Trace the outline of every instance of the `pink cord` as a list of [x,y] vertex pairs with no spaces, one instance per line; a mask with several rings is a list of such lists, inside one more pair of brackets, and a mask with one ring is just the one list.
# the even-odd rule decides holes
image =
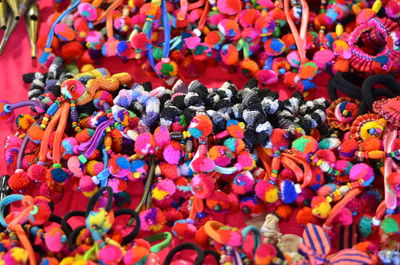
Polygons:
[[296,44],[299,54],[301,62],[302,63],[306,62],[307,61],[306,54],[306,47],[305,49],[307,42],[306,38],[307,32],[307,28],[309,16],[309,8],[307,3],[305,0],[301,0],[302,10],[302,18],[300,30],[300,34],[295,24],[290,15],[289,2],[289,0],[284,0],[284,10],[286,18],[292,33],[295,40]]
[[[385,200],[386,208],[389,209],[395,209],[396,207],[397,202],[396,195],[395,195],[390,191],[388,181],[388,177],[392,172],[394,163],[391,157],[386,157],[384,164],[384,174],[385,196]],[[384,147],[385,153],[389,153],[392,152],[393,147],[393,143],[396,138],[397,134],[397,130],[392,126],[394,125],[388,125],[388,126],[385,131],[384,138]]]

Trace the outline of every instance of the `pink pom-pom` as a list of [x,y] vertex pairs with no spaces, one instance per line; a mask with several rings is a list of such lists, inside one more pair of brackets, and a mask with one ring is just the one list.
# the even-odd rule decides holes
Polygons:
[[372,168],[367,164],[363,163],[360,163],[353,166],[350,171],[349,176],[350,181],[362,181],[362,186],[367,186],[371,184],[374,179],[374,172]]
[[267,181],[263,180],[259,181],[258,181],[255,187],[255,192],[258,198],[259,198],[263,201],[270,203],[275,203],[278,199],[278,188],[274,185]]
[[261,16],[256,20],[255,24],[255,28],[262,37],[268,36],[272,35],[275,31],[276,24],[275,24],[274,20],[266,16]]
[[29,178],[37,182],[43,182],[46,180],[47,172],[47,168],[42,165],[36,164],[32,164],[28,169],[27,173]]
[[325,50],[320,50],[315,53],[313,57],[313,60],[317,65],[319,69],[325,69],[329,63],[333,60],[335,56],[333,52],[329,49],[323,49]]
[[84,166],[80,161],[78,157],[77,156],[73,156],[69,158],[67,162],[68,169],[72,172],[75,177],[82,177],[84,174],[85,167]]
[[257,249],[255,255],[255,260],[256,264],[263,265],[271,264],[273,260],[277,255],[277,251],[274,245],[267,243],[262,243]]
[[321,159],[332,164],[334,164],[336,161],[336,155],[331,150],[327,149],[321,149],[323,150],[318,150],[316,153],[317,156]]
[[237,160],[238,162],[244,170],[251,170],[256,167],[254,166],[256,165],[254,160],[252,156],[249,152],[245,151],[242,151],[239,155]]
[[97,191],[97,187],[90,176],[84,175],[86,176],[82,176],[79,181],[79,187],[83,194],[87,197],[91,197]]
[[99,258],[103,264],[108,265],[118,264],[122,259],[123,258],[123,254],[120,248],[116,246],[112,245],[106,245],[105,247],[101,248],[98,254],[99,256]]
[[107,57],[112,57],[117,55],[117,49],[119,42],[118,40],[111,38],[109,38],[102,46],[101,50],[103,55]]
[[235,194],[242,195],[248,192],[252,191],[252,190],[254,186],[254,180],[251,174],[247,171],[244,171],[237,174],[236,175],[233,180],[232,185],[232,190]]
[[318,195],[324,197],[328,195],[336,190],[337,190],[338,186],[332,183],[333,184],[327,184],[319,188],[317,192]]
[[180,143],[173,141],[164,147],[163,154],[163,156],[166,162],[170,164],[179,164],[182,154],[182,148]]
[[190,183],[192,187],[192,191],[195,197],[201,199],[205,199],[209,197],[214,191],[215,186],[214,181],[211,177],[205,174],[196,174],[192,179]]
[[215,165],[222,166],[222,167],[226,166],[230,164],[233,157],[233,155],[232,153],[227,147],[223,146],[216,145],[212,147],[211,147],[208,153],[209,158],[213,159],[215,163]]
[[298,51],[291,51],[286,57],[287,60],[290,65],[295,68],[299,68],[300,66],[301,61],[300,58]]
[[233,39],[236,39],[240,37],[240,29],[238,24],[236,21],[228,19],[224,19],[218,24],[218,28],[219,30],[224,36],[229,37]]
[[342,208],[339,212],[335,217],[333,222],[338,224],[339,225],[348,226],[352,224],[353,222],[353,218],[352,214],[350,210],[346,208]]
[[195,49],[199,44],[200,46],[201,40],[197,35],[196,37],[196,35],[194,36],[185,38],[184,41],[186,47],[190,49]]
[[239,17],[239,22],[242,26],[244,28],[252,27],[257,19],[260,15],[260,13],[258,10],[250,8],[251,9],[245,9],[240,12]]
[[46,246],[51,252],[58,253],[63,249],[63,243],[65,243],[67,239],[63,231],[60,227],[53,227],[47,232],[46,232],[44,237]]
[[160,148],[162,148],[166,145],[171,141],[171,139],[169,131],[166,127],[162,126],[158,127],[157,127],[154,133],[154,137],[156,146]]
[[400,1],[396,0],[390,0],[386,3],[385,7],[386,15],[393,19],[398,19],[400,16]]
[[265,85],[269,85],[274,84],[278,81],[278,75],[275,71],[267,69],[264,69],[257,72],[256,77],[259,82]]
[[219,12],[223,14],[230,15],[234,15],[238,13],[241,9],[241,6],[242,4],[240,0],[221,0],[217,1],[217,7]]
[[127,177],[130,171],[130,166],[129,157],[124,155],[114,155],[110,157],[108,168],[111,175],[118,178],[122,178]]
[[175,183],[171,180],[170,179],[166,179],[157,183],[155,187],[152,191],[152,198],[159,201],[163,200],[168,197],[172,196],[175,192],[176,191],[176,187]]
[[88,21],[92,21],[96,20],[97,16],[97,12],[96,8],[92,5],[88,3],[80,3],[78,7],[78,12],[81,16],[85,17]]
[[134,149],[137,154],[143,156],[149,154],[154,153],[155,140],[152,134],[148,132],[147,132],[139,135],[135,142],[135,144]]
[[215,165],[214,160],[211,159],[206,157],[201,157],[194,160],[191,165],[194,171],[197,172],[210,172],[215,169]]

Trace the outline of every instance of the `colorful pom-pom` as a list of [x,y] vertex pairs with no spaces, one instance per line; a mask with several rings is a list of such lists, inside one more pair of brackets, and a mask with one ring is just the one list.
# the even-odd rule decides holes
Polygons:
[[255,188],[255,192],[258,198],[259,198],[263,201],[270,203],[274,203],[279,199],[278,194],[279,191],[277,187],[269,182],[264,180],[262,180],[257,182]]
[[215,186],[214,181],[211,177],[205,174],[198,174],[193,177],[193,178],[190,183],[192,190],[193,193],[196,198],[203,199],[208,198],[214,191]]

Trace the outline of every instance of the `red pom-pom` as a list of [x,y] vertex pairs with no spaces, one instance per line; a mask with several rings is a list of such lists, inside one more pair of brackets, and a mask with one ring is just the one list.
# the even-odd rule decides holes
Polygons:
[[145,33],[138,33],[133,37],[131,41],[132,47],[136,49],[141,51],[145,51],[148,43],[149,44],[150,44],[150,40],[149,39],[146,35]]
[[312,209],[309,207],[305,207],[301,209],[300,209],[296,215],[296,219],[297,223],[304,226],[310,223],[317,224],[318,222],[317,218],[312,214]]
[[274,245],[266,243],[262,243],[257,249],[255,255],[255,263],[259,265],[267,265],[272,264],[273,259],[277,256],[277,251]]
[[62,57],[69,61],[74,61],[79,59],[82,55],[84,51],[84,46],[80,43],[76,41],[72,41],[63,45],[61,49],[61,53]]
[[36,164],[29,166],[27,173],[29,178],[35,181],[39,182],[43,182],[46,180],[47,172],[47,168],[42,165]]
[[210,197],[206,199],[206,204],[209,209],[214,211],[217,212],[223,212],[229,210],[230,206],[230,201],[228,197],[224,192],[220,191],[215,191]]
[[207,198],[213,194],[215,186],[214,181],[211,177],[205,174],[198,174],[193,177],[193,178],[190,183],[192,187],[193,194],[194,194],[196,198],[203,199]]
[[189,131],[193,137],[199,138],[200,137],[205,137],[209,136],[212,132],[213,126],[212,122],[208,116],[207,115],[199,114],[201,115],[196,115],[192,120],[189,126]]
[[163,161],[159,165],[161,171],[161,175],[170,179],[177,179],[179,176],[180,178],[180,173],[179,169],[177,165],[173,165]]
[[21,169],[17,169],[15,173],[11,175],[8,181],[8,184],[11,189],[15,192],[17,192],[27,187],[31,182],[31,181],[26,172]]

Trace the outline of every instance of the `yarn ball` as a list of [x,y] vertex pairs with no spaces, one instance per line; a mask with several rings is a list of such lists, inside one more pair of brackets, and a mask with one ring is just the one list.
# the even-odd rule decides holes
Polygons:
[[315,196],[312,200],[311,202],[312,212],[313,215],[321,219],[326,219],[329,215],[331,210],[331,206],[324,197],[320,196]]
[[267,55],[272,56],[276,56],[280,55],[284,52],[286,48],[285,44],[282,39],[276,38],[271,38],[264,42],[264,50]]
[[310,61],[305,63],[300,66],[298,74],[299,78],[304,79],[312,79],[318,72],[318,67],[316,63],[312,61]]
[[141,32],[133,36],[131,43],[132,47],[136,49],[138,51],[136,52],[146,51],[147,49],[147,45],[151,43],[150,39],[149,39],[145,33]]
[[226,128],[228,132],[231,137],[238,138],[242,139],[244,136],[244,131],[245,125],[243,122],[239,122],[236,120],[228,120],[226,127]]
[[359,150],[359,142],[352,138],[344,141],[343,141],[338,150],[339,150],[339,157],[342,159],[349,160],[353,160],[355,152]]
[[335,111],[335,116],[338,121],[342,123],[348,123],[352,121],[356,118],[359,108],[357,103],[346,101],[344,101],[342,102],[336,106]]
[[27,187],[31,182],[30,178],[29,177],[26,172],[21,169],[17,169],[14,174],[12,174],[8,180],[8,186],[15,192],[17,192]]
[[244,150],[245,150],[246,146],[246,145],[243,140],[236,138],[230,137],[225,140],[223,144],[232,152],[238,154]]
[[239,56],[238,50],[237,49],[234,45],[230,44],[224,44],[220,50],[220,55],[222,60],[224,64],[229,65],[234,65],[238,62]]
[[151,194],[152,194],[152,198],[158,201],[160,201],[166,199],[166,198],[171,196],[175,193],[176,189],[176,185],[175,184],[172,180],[168,179],[164,179],[156,184],[154,188],[152,189]]
[[262,200],[263,201],[270,203],[274,203],[279,199],[278,195],[279,191],[277,187],[269,182],[270,181],[261,180],[257,182],[255,186],[255,192],[258,198]]
[[214,192],[215,186],[214,180],[209,175],[205,174],[196,174],[192,179],[190,183],[190,184],[192,188],[192,192],[196,198],[201,199],[205,199],[209,197]]
[[106,245],[99,250],[98,257],[101,262],[106,265],[110,265],[117,264],[121,261],[123,257],[123,253],[120,247],[119,247],[112,245]]
[[400,198],[400,172],[392,172],[388,177],[388,182],[390,190],[398,197]]
[[298,211],[296,215],[296,220],[299,225],[303,225],[304,226],[310,223],[316,224],[317,222],[318,224],[318,220],[312,213],[312,209],[309,207],[304,207]]
[[224,212],[230,209],[230,201],[228,195],[221,191],[214,191],[206,200],[206,205],[208,208],[209,209],[216,212]]
[[80,3],[78,6],[78,12],[81,16],[85,18],[89,21],[93,21],[97,19],[97,11],[95,7],[91,4],[87,3]]
[[64,59],[68,61],[75,61],[79,59],[82,55],[84,52],[84,46],[79,42],[75,41],[71,41],[63,45],[61,49],[61,54]]
[[262,84],[264,85],[268,85],[275,84],[278,80],[278,73],[277,73],[273,70],[267,69],[263,69],[259,71],[258,71],[256,75],[257,80]]
[[232,183],[231,186],[233,192],[238,195],[242,195],[251,191],[252,191],[255,183],[253,177],[249,171],[242,171],[238,173],[237,173],[234,178]]
[[140,213],[141,226],[141,230],[144,231],[157,232],[161,230],[166,222],[166,221],[165,217],[163,213],[159,208],[154,208],[154,207]]
[[274,213],[282,220],[286,220],[290,218],[290,217],[293,212],[293,208],[286,204],[280,204],[276,209]]
[[335,56],[333,52],[329,49],[323,49],[325,50],[320,50],[314,53],[313,60],[315,62],[319,69],[324,69],[331,63]]
[[38,182],[44,182],[46,179],[47,173],[47,169],[45,166],[37,164],[33,164],[28,168],[27,173],[28,177],[32,180]]
[[126,32],[133,26],[131,18],[127,16],[122,16],[116,19],[115,19],[113,24],[115,29],[122,32]]
[[398,233],[400,230],[400,214],[393,214],[395,215],[391,215],[383,220],[380,227],[383,231],[383,232],[387,234],[391,234]]
[[97,191],[98,190],[96,184],[95,184],[90,176],[85,175],[79,179],[79,188],[82,193],[87,197],[89,198],[93,196]]
[[49,170],[50,178],[60,183],[62,183],[66,181],[69,177],[69,173],[67,169],[59,167],[58,167],[53,168]]
[[213,126],[212,122],[208,116],[207,115],[199,114],[194,117],[190,123],[188,129],[191,135],[196,138],[205,137],[209,136],[212,132]]
[[178,178],[181,175],[179,167],[176,165],[172,165],[164,161],[161,161],[159,165],[161,173],[164,177],[168,178],[173,180]]
[[163,77],[166,78],[173,77],[177,75],[178,71],[178,66],[176,63],[176,62],[168,60],[164,62],[163,60],[159,62],[158,62],[155,67],[157,73]]
[[214,160],[215,165],[221,166],[222,167],[226,166],[230,164],[232,159],[233,159],[233,155],[231,151],[226,147],[224,146],[216,145],[212,147],[211,147],[208,152],[208,156],[213,160]]
[[234,15],[240,12],[241,8],[242,8],[242,4],[240,0],[219,0],[221,1],[217,1],[217,7],[218,11],[222,14],[229,15]]
[[232,39],[236,39],[240,37],[240,29],[239,25],[235,20],[227,19],[222,19],[218,24],[218,28],[221,33],[226,37],[228,37]]
[[311,136],[302,136],[292,142],[292,147],[291,149],[294,154],[301,157],[306,158],[307,158],[309,154],[311,154],[315,153],[318,149],[318,141],[314,138]]
[[149,242],[143,239],[135,239],[134,242],[134,246],[128,249],[124,255],[123,260],[125,265],[132,264],[138,264],[138,263],[146,261],[150,253],[150,248],[151,246]]
[[109,160],[108,169],[111,175],[118,178],[122,178],[127,177],[130,171],[131,163],[130,165],[129,157],[125,155],[112,155]]
[[153,135],[149,132],[147,132],[139,135],[136,140],[135,143],[134,149],[137,154],[143,156],[154,153],[155,140]]
[[180,239],[191,239],[195,237],[197,230],[196,226],[194,225],[194,221],[190,219],[184,219],[182,220],[177,220],[174,224],[171,230],[174,235]]
[[280,197],[283,203],[287,204],[291,204],[292,203],[296,200],[298,195],[294,184],[292,181],[288,180],[284,180],[280,182]]
[[336,222],[338,225],[347,226],[351,225],[353,222],[353,217],[352,213],[349,209],[345,208],[342,208],[337,214],[334,219],[333,221],[336,225]]
[[260,16],[255,22],[254,27],[260,35],[262,37],[264,37],[272,35],[275,31],[275,29],[276,25],[274,20],[267,16]]
[[165,161],[170,164],[179,164],[182,154],[182,147],[180,143],[173,141],[172,141],[164,147],[163,152],[163,156]]
[[75,39],[75,33],[73,29],[66,24],[64,23],[59,23],[55,25],[54,32],[58,38],[62,41],[71,41]]
[[170,142],[171,140],[170,134],[168,129],[164,126],[159,126],[161,127],[157,127],[154,132],[154,137],[155,143],[157,147],[162,148]]
[[281,151],[289,147],[290,141],[290,136],[285,129],[284,129],[277,128],[273,129],[270,139],[271,143],[273,144],[274,150],[278,150]]
[[260,15],[260,11],[255,9],[249,8],[251,9],[245,9],[240,12],[239,17],[239,22],[243,28],[247,28],[253,26],[255,22]]
[[396,0],[390,0],[386,3],[385,7],[386,15],[391,18],[394,19],[398,19],[400,16],[400,2]]
[[[218,47],[224,41],[225,37],[218,31],[211,31],[207,33],[204,39],[204,42],[210,46],[213,47]],[[224,47],[227,46],[229,47],[229,45],[224,45]],[[222,57],[222,54],[221,55]]]
[[143,179],[147,177],[149,167],[148,166],[144,160],[136,159],[131,161],[130,169],[130,173],[128,175],[129,180],[133,181]]
[[215,164],[213,159],[205,157],[200,157],[192,161],[191,166],[192,167],[194,172],[210,172],[214,170],[215,168]]
[[368,151],[383,150],[383,141],[376,137],[371,137],[367,139],[360,143],[360,149],[363,151]]
[[323,196],[324,197],[337,190],[338,186],[336,184],[332,183],[329,183],[324,185],[318,189],[317,193],[319,196]]
[[267,243],[262,243],[257,249],[255,255],[254,260],[255,258],[255,263],[259,265],[267,265],[272,264],[273,259],[277,257],[277,251],[274,245]]
[[238,163],[240,168],[241,167],[239,170],[251,170],[255,168],[256,167],[256,163],[252,155],[247,151],[242,151],[238,156],[237,160],[237,164],[235,164],[235,167],[238,167]]
[[373,182],[374,178],[374,172],[373,170],[368,164],[364,163],[360,163],[355,165],[350,169],[349,176],[350,181],[362,181],[362,185],[364,186],[368,186]]
[[336,157],[335,153],[331,150],[327,149],[321,149],[317,151],[315,153],[318,157],[320,159],[331,164],[334,164],[336,161]]

